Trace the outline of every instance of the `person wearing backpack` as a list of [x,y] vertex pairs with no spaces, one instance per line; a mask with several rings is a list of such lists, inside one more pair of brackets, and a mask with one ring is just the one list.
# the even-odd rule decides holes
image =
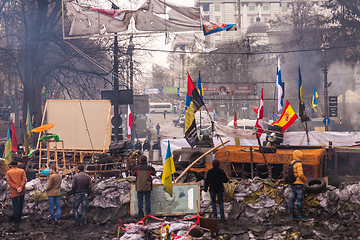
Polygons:
[[151,214],[151,202],[150,197],[151,199],[152,183],[152,177],[150,176],[155,176],[156,172],[156,170],[151,166],[147,164],[147,157],[143,155],[139,156],[140,165],[135,166],[132,170],[132,174],[136,176],[136,187],[138,203],[138,215],[140,219],[144,218],[143,205],[143,199],[145,195],[146,212],[146,216]]
[[293,153],[293,160],[290,165],[293,165],[293,170],[295,178],[296,177],[295,181],[291,184],[291,193],[290,208],[291,218],[296,218],[296,213],[295,215],[294,208],[295,202],[297,199],[297,206],[299,217],[299,218],[303,218],[304,216],[303,204],[304,194],[304,190],[303,186],[307,180],[303,172],[303,167],[301,161],[303,157],[303,153],[299,150],[295,150]]

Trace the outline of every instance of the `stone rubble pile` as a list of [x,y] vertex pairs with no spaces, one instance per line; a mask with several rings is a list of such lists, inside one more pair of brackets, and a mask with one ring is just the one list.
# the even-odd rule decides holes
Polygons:
[[[319,194],[305,194],[304,203],[304,208],[309,218],[302,220],[292,221],[288,212],[291,191],[290,186],[279,182],[274,182],[257,178],[251,180],[232,181],[226,185],[225,207],[226,221],[220,223],[220,235],[227,239],[285,239],[291,237],[295,238],[336,239],[345,236],[349,238],[360,235],[359,229],[360,187],[359,182],[352,183],[336,188],[332,186],[327,186],[326,190]],[[93,182],[93,195],[90,199],[86,222],[100,224],[111,222],[117,224],[119,218],[127,220],[123,227],[129,226],[128,230],[122,233],[121,239],[154,239],[159,236],[160,227],[164,224],[170,225],[169,232],[180,236],[185,234],[195,221],[176,221],[179,217],[170,219],[166,222],[150,220],[147,226],[133,224],[139,219],[129,217],[130,199],[130,186],[135,181],[133,177],[121,179],[100,179]],[[45,220],[50,219],[49,209],[46,192],[47,180],[34,179],[26,184],[26,190],[24,210],[24,219]],[[6,180],[2,179],[0,183],[0,202],[2,206],[0,210],[0,216],[12,216],[10,192]],[[66,196],[66,192],[71,190],[71,179],[64,178],[61,186],[63,195],[61,203],[64,218],[72,219],[72,196]],[[200,215],[204,217],[212,217],[211,203],[208,194],[202,191]],[[210,233],[205,231],[205,239],[211,239]],[[153,183],[159,183],[159,179],[155,178]],[[200,187],[203,189],[203,180]]]

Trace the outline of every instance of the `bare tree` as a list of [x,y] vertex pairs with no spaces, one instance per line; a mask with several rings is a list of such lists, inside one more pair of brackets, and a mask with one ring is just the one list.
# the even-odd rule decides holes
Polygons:
[[0,39],[5,39],[0,46],[0,65],[3,76],[8,76],[9,85],[13,84],[13,88],[22,90],[22,97],[23,120],[26,116],[26,110],[28,103],[33,117],[33,126],[39,126],[41,122],[42,110],[42,92],[44,97],[60,97],[88,99],[99,97],[99,91],[109,85],[108,75],[109,71],[105,69],[94,67],[94,63],[111,69],[111,62],[108,56],[108,45],[89,39],[74,40],[66,43],[62,38],[61,13],[61,0],[20,0],[14,1],[0,0],[0,23],[2,27],[0,31]]

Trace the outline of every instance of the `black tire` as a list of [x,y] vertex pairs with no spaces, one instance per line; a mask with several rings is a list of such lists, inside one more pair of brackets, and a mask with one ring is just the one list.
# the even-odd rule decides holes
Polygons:
[[190,165],[190,162],[188,161],[179,161],[175,163],[175,169],[178,170],[183,170],[188,166]]
[[[203,155],[203,153],[198,151],[193,152],[190,156],[190,162],[193,163],[196,159],[202,155]],[[192,166],[195,168],[204,168],[205,166],[205,157],[202,158]]]
[[321,178],[316,178],[308,180],[307,180],[305,184],[304,183],[304,188],[307,193],[316,194],[318,194],[325,190],[326,186],[326,181]]

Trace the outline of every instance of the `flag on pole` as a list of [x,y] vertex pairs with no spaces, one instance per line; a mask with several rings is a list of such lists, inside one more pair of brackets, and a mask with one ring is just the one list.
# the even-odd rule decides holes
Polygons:
[[[237,126],[237,117],[235,109],[234,112],[234,129],[235,129],[239,128]],[[240,144],[240,141],[238,137],[235,137],[234,139],[236,147],[237,146],[241,145]]]
[[313,93],[311,107],[313,112],[317,112],[317,111],[316,107],[318,106],[317,97],[318,99],[318,94],[316,88],[314,88],[314,92]]
[[185,138],[191,147],[195,146],[198,140],[196,129],[195,118],[195,112],[201,108],[204,104],[204,103],[189,74],[188,72],[187,94],[186,98],[185,117]]
[[299,101],[299,115],[302,122],[304,122],[306,119],[305,111],[305,107],[303,95],[303,86],[302,79],[301,75],[300,66],[298,66],[299,82],[299,95],[298,93]]
[[133,119],[129,103],[128,105],[128,109],[127,124],[127,138],[130,139],[131,137],[131,129],[132,131],[131,124],[133,123]]
[[260,139],[260,137],[263,131],[263,88],[261,92],[261,97],[258,108],[257,115],[257,120],[255,126],[255,127],[257,131],[257,135]]
[[11,139],[12,149],[11,147],[13,153],[14,152],[18,152],[17,145],[18,147],[18,142],[16,134],[15,129],[13,122],[11,122],[10,127]]
[[203,32],[205,36],[216,32],[232,29],[231,28],[236,25],[234,24],[229,24],[219,23],[215,23],[207,21],[206,21],[202,19],[202,24]]
[[287,100],[286,103],[286,104],[284,109],[280,117],[277,121],[273,122],[272,125],[281,126],[282,128],[282,132],[286,131],[293,123],[298,117],[297,116],[295,112]]
[[12,148],[11,135],[11,131],[9,126],[7,134],[7,138],[4,151],[4,155],[3,157],[5,160],[5,164],[10,164],[12,160],[11,152]]
[[204,104],[203,100],[200,95],[198,90],[196,88],[189,74],[188,72],[187,94],[190,98],[194,105],[195,112],[196,111],[198,111]]
[[174,174],[176,170],[175,171],[175,167],[171,151],[170,147],[170,143],[168,139],[168,144],[165,162],[164,165],[164,167],[162,175],[162,183],[165,191],[171,196],[172,196],[172,189],[173,185],[172,180],[172,174]]
[[200,74],[200,70],[199,72],[198,83],[198,88],[199,94],[201,98],[202,100],[204,95],[203,88]]
[[27,110],[26,125],[26,132],[27,138],[31,138],[31,131],[32,129],[31,120],[29,108],[29,104],[28,102]]
[[276,83],[278,96],[278,104],[277,109],[279,113],[282,108],[283,108],[283,86],[281,76],[280,59],[278,58],[277,75],[277,79]]

